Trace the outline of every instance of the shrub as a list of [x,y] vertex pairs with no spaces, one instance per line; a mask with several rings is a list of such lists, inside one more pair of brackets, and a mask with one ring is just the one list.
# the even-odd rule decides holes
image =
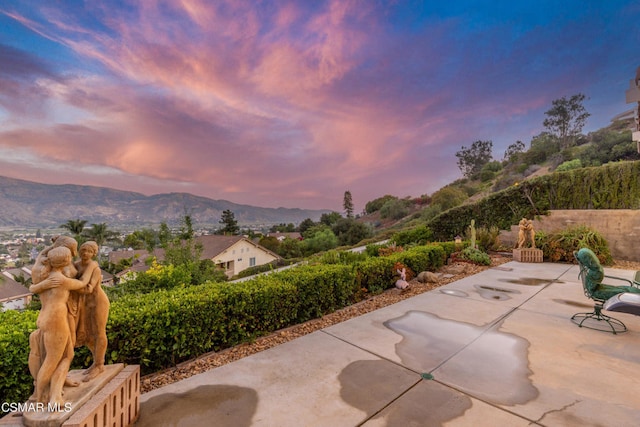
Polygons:
[[491,261],[490,257],[485,253],[478,249],[469,246],[463,250],[460,254],[460,258],[468,260],[481,265],[490,265]]
[[33,390],[33,381],[28,368],[29,344],[29,334],[36,329],[36,321],[38,312],[34,311],[19,312],[14,310],[8,310],[0,313],[0,373],[0,394],[2,402],[24,402]]
[[379,210],[389,201],[393,200],[397,200],[397,197],[390,195],[385,195],[385,196],[378,198],[368,202],[365,206],[365,213],[369,214],[373,213]]
[[[361,253],[349,251],[330,250],[319,255],[313,260],[323,264],[338,264],[351,265],[357,262],[367,258],[368,253]],[[369,245],[368,248],[373,245]]]
[[353,298],[358,289],[355,285],[352,267],[341,265],[321,265],[319,266],[304,266],[295,268],[294,270],[275,275],[275,279],[291,284],[296,288],[298,300],[298,312],[296,322],[303,322],[323,315],[345,306],[353,302]]
[[388,257],[381,256],[376,258],[370,258],[359,263],[356,268],[355,280],[358,288],[375,295],[380,293],[392,286],[394,277],[392,272],[393,270],[394,261]]
[[380,209],[380,216],[384,219],[389,218],[395,220],[400,219],[404,217],[409,214],[409,209],[407,201],[403,200],[395,199],[391,199],[386,202]]
[[556,172],[560,172],[565,171],[581,168],[583,167],[582,163],[580,159],[574,159],[572,160],[563,162],[556,168]]
[[611,265],[613,262],[606,240],[597,231],[583,225],[581,226],[571,227],[557,232],[548,234],[543,232],[537,232],[535,236],[536,242],[536,246],[542,250],[544,258],[551,262],[562,262],[575,263],[573,253],[578,250],[584,247],[591,249],[596,255],[603,265]]
[[499,236],[500,231],[498,227],[494,226],[488,227],[478,227],[477,232],[476,241],[479,248],[484,251],[496,251],[500,249],[500,245]]
[[138,273],[130,279],[125,281],[121,281],[117,288],[122,293],[146,293],[157,290],[166,289],[170,289],[181,286],[187,286],[192,284],[192,272],[187,266],[183,265],[176,266],[172,265],[162,265],[154,261],[151,267],[145,272]]

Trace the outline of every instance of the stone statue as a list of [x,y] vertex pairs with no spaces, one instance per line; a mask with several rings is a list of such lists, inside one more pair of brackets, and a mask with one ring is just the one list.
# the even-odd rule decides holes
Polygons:
[[528,240],[530,242],[531,248],[535,248],[535,233],[533,227],[533,221],[523,217],[519,223],[519,228],[517,248],[523,248],[527,241]]
[[64,276],[63,271],[72,265],[72,251],[64,245],[56,246],[54,241],[54,247],[46,248],[46,257],[40,257],[40,263],[38,273],[39,284],[31,285],[30,291],[40,295],[42,306],[37,321],[37,328],[30,336],[30,343],[29,368],[35,380],[35,391],[32,399],[38,402],[65,405],[62,396],[62,391],[73,355],[73,342],[71,336],[67,304],[70,291],[84,288],[87,283]]
[[38,328],[30,336],[29,369],[34,379],[35,391],[30,400],[45,403],[63,404],[62,397],[63,386],[76,386],[80,384],[67,378],[69,368],[74,356],[74,347],[88,345],[93,357],[93,365],[86,371],[84,381],[89,381],[104,372],[104,363],[107,344],[106,329],[109,307],[109,301],[101,286],[101,271],[97,262],[93,258],[98,254],[98,245],[94,242],[85,242],[80,248],[80,260],[74,264],[71,259],[77,252],[77,242],[73,238],[66,236],[58,236],[53,239],[52,245],[44,249],[38,256],[32,271],[33,284],[29,291],[40,295],[42,306],[37,322]]
[[89,241],[82,244],[80,248],[80,260],[74,264],[82,281],[88,278],[88,286],[79,293],[79,316],[77,327],[75,344],[76,348],[86,344],[92,353],[93,363],[87,371],[84,381],[89,381],[104,371],[105,354],[107,347],[107,341],[106,328],[110,304],[107,296],[101,287],[102,277],[99,265],[93,258],[97,255],[99,247],[95,241]]

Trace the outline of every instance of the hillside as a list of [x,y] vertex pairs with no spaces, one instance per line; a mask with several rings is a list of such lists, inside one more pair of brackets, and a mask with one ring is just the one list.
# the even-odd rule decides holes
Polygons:
[[[369,202],[366,208],[367,214],[360,217],[359,221],[370,224],[374,227],[377,236],[387,236],[394,232],[428,222],[441,213],[457,206],[474,204],[495,193],[530,180],[561,171],[575,170],[585,167],[597,167],[622,161],[636,161],[640,159],[636,143],[632,141],[631,132],[635,125],[632,118],[613,121],[610,125],[585,135],[578,136],[574,145],[562,149],[557,138],[550,134],[543,132],[533,138],[526,149],[524,144],[500,161],[494,153],[476,172],[444,186],[429,196],[424,195],[413,200],[390,196],[384,196]],[[384,206],[392,215],[388,216],[383,215]],[[396,212],[403,212],[403,215],[393,215]]]
[[73,185],[51,185],[9,178],[0,176],[0,227],[9,228],[57,227],[71,219],[82,219],[92,223],[107,223],[110,227],[127,226],[137,227],[155,225],[165,222],[170,225],[177,224],[187,211],[198,226],[217,226],[223,211],[228,209],[234,213],[235,218],[241,225],[262,224],[298,223],[307,218],[317,221],[326,210],[311,210],[280,208],[266,208],[237,204],[224,200],[215,200],[184,193],[161,194],[148,196],[138,193],[100,187]]

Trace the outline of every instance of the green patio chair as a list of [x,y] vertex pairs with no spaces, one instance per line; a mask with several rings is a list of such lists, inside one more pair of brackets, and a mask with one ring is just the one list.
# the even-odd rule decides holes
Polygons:
[[[631,280],[613,276],[605,275],[603,268],[594,252],[587,248],[583,248],[578,251],[574,252],[574,256],[578,262],[580,269],[579,277],[582,282],[585,295],[595,301],[594,312],[578,313],[572,316],[571,320],[580,327],[585,327],[612,333],[625,332],[627,329],[623,322],[617,319],[602,313],[603,305],[608,299],[618,294],[625,293],[635,293],[640,294],[640,288]],[[627,282],[630,286],[617,286],[603,283],[604,278]]]

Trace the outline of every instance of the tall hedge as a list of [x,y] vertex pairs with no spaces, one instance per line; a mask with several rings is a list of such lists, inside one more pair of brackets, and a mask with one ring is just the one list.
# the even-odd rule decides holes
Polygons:
[[640,161],[620,162],[598,167],[583,168],[564,172],[558,172],[522,182],[507,189],[495,193],[473,204],[460,206],[446,211],[426,223],[433,232],[435,240],[449,240],[458,234],[462,234],[473,218],[477,227],[496,225],[501,229],[508,229],[524,217],[532,218],[538,215],[547,215],[549,210],[566,209],[640,209]]

